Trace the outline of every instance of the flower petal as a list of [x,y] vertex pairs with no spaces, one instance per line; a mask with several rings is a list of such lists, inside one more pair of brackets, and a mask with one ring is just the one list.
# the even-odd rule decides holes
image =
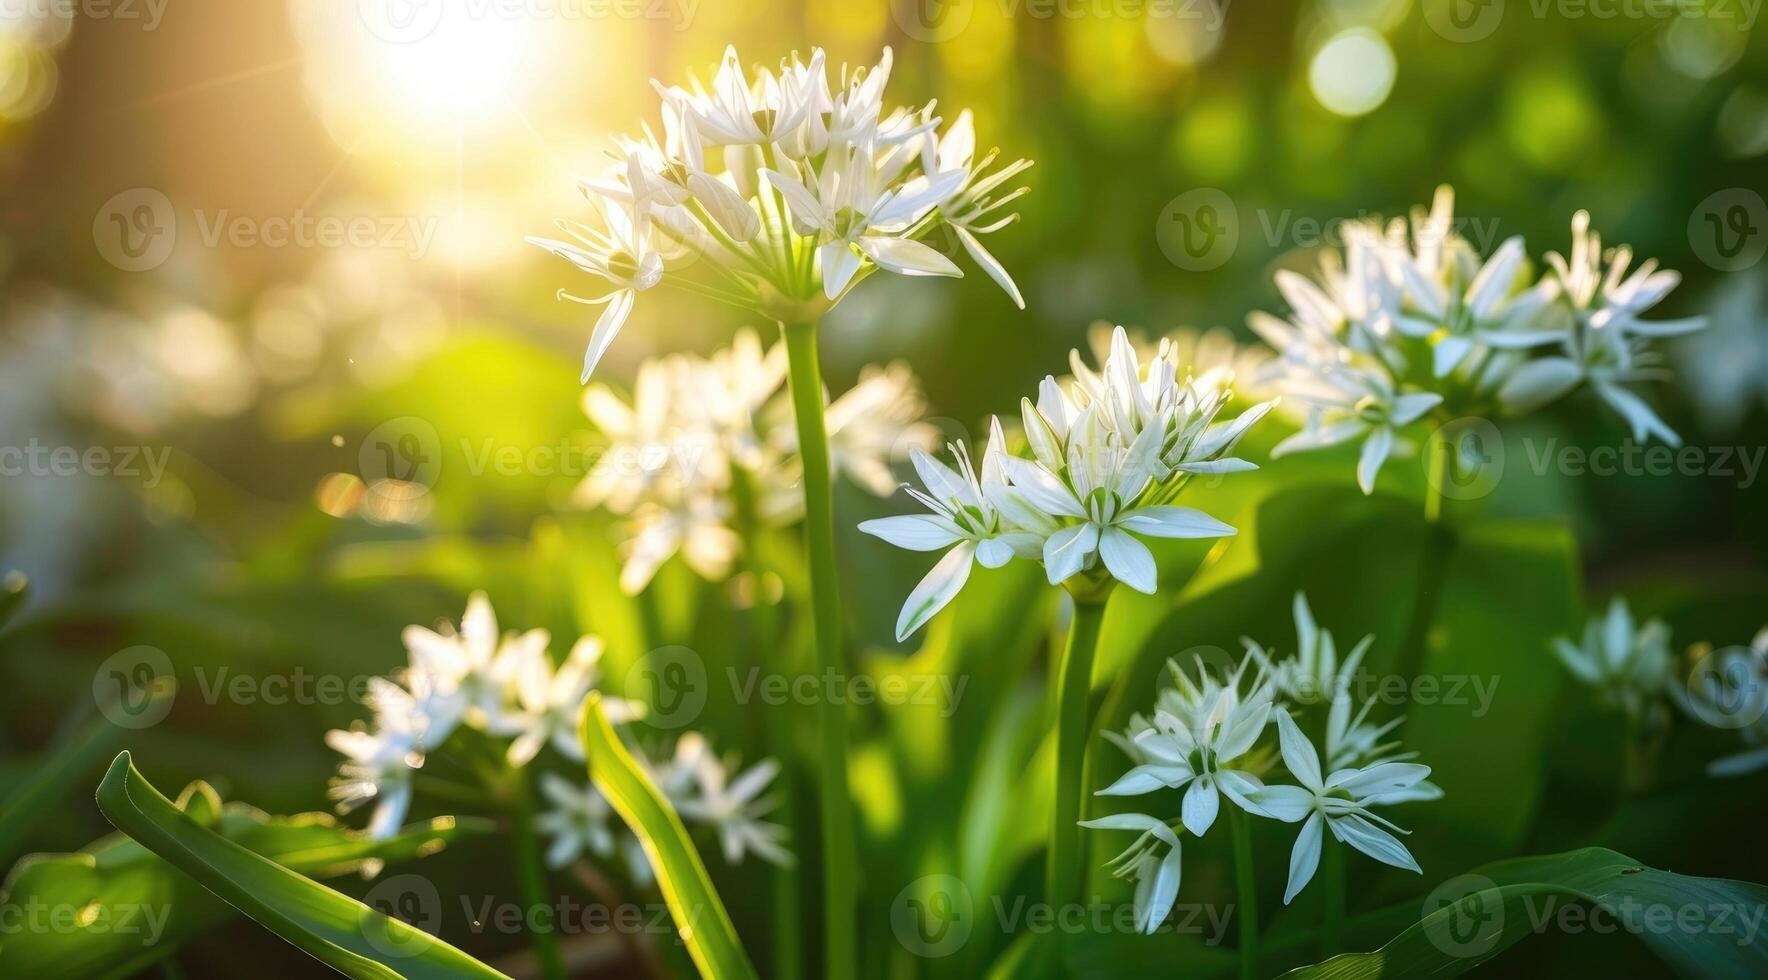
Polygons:
[[1284,897],[1284,905],[1289,904],[1293,899],[1309,882],[1317,869],[1323,841],[1322,829],[1323,817],[1318,813],[1313,813],[1303,825],[1292,850],[1290,860],[1288,881]]
[[972,568],[974,545],[966,541],[947,553],[915,588],[907,599],[897,621],[897,640],[902,641],[920,628],[954,598],[966,582]]
[[1140,592],[1151,595],[1156,592],[1157,570],[1153,557],[1148,548],[1128,533],[1115,526],[1103,530],[1100,538],[1099,551],[1106,567],[1119,581]]
[[932,551],[947,547],[962,539],[962,535],[950,521],[931,515],[906,515],[864,521],[857,526],[860,531],[872,535],[900,548],[916,551]]

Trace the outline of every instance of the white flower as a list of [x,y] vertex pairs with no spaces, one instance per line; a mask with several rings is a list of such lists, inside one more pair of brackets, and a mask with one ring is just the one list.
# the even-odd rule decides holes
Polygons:
[[674,765],[675,773],[691,775],[691,793],[672,793],[672,801],[684,819],[710,824],[717,831],[726,861],[734,865],[740,863],[746,853],[752,852],[769,862],[790,868],[794,859],[783,845],[786,828],[760,819],[773,809],[774,801],[761,797],[781,768],[775,759],[766,760],[727,780],[726,768],[712,753],[704,738],[692,731],[678,740]]
[[326,744],[346,757],[328,792],[338,804],[339,811],[347,813],[371,800],[377,802],[367,830],[372,839],[384,839],[392,836],[404,820],[412,796],[411,773],[422,761],[415,733],[397,716],[377,717],[377,727],[371,731],[358,725],[348,730],[331,730],[325,736]]
[[1108,796],[1140,795],[1164,788],[1185,788],[1181,819],[1186,830],[1199,838],[1207,832],[1218,815],[1221,795],[1248,812],[1263,815],[1255,799],[1264,786],[1256,774],[1231,766],[1250,752],[1268,723],[1272,710],[1270,687],[1256,682],[1252,693],[1243,700],[1238,693],[1239,671],[1226,685],[1217,689],[1203,716],[1194,722],[1157,710],[1153,726],[1134,735],[1131,740],[1144,762],[1095,795]]
[[899,642],[917,630],[954,598],[966,582],[975,560],[990,568],[1003,566],[1017,550],[1036,555],[1037,537],[1006,524],[990,499],[989,489],[1003,482],[1004,438],[998,420],[994,420],[980,478],[971,464],[966,447],[960,442],[950,448],[962,471],[957,473],[918,448],[912,451],[912,460],[926,491],[903,485],[905,490],[929,509],[931,514],[890,517],[862,522],[858,529],[899,547],[916,551],[950,550],[908,596],[895,627]]
[[1606,616],[1592,619],[1587,625],[1580,645],[1560,636],[1554,639],[1552,647],[1556,656],[1577,679],[1597,689],[1604,702],[1625,712],[1634,723],[1654,724],[1662,719],[1660,699],[1671,687],[1672,658],[1668,625],[1655,619],[1637,627],[1623,596],[1613,598]]
[[[583,702],[598,683],[597,668],[604,644],[594,636],[580,637],[561,666],[554,672],[544,650],[531,650],[513,672],[517,709],[505,716],[494,730],[494,735],[515,736],[506,756],[510,765],[518,768],[527,765],[547,742],[569,760],[581,762],[585,759],[577,728]],[[602,705],[611,722],[620,724],[642,716],[644,705],[619,698],[603,697]]]
[[611,807],[592,785],[576,785],[552,772],[540,774],[539,787],[553,807],[535,817],[535,828],[553,839],[545,856],[548,866],[556,868],[568,865],[586,851],[600,858],[609,858],[615,853],[616,841],[610,826]]
[[[1137,882],[1134,904],[1137,927],[1143,934],[1153,934],[1169,915],[1177,896],[1181,879],[1180,844],[1174,828],[1163,821],[1147,815],[1126,813],[1080,822],[1080,826],[1095,829],[1139,831],[1139,836],[1131,845],[1108,864],[1115,876]],[[1163,857],[1157,853],[1162,843],[1170,848]]]
[[1573,258],[1547,257],[1554,274],[1529,284],[1526,246],[1513,236],[1482,262],[1470,243],[1453,231],[1453,192],[1440,187],[1430,212],[1415,214],[1409,236],[1405,222],[1348,224],[1345,253],[1324,253],[1318,283],[1286,270],[1277,273],[1276,284],[1292,310],[1290,322],[1256,312],[1248,322],[1279,354],[1262,377],[1309,410],[1303,431],[1281,444],[1272,456],[1364,439],[1357,480],[1369,494],[1382,463],[1402,441],[1398,432],[1435,408],[1452,417],[1531,413],[1584,384],[1627,419],[1638,440],[1653,435],[1674,443],[1675,436],[1627,384],[1661,377],[1650,341],[1701,328],[1701,318],[1648,322],[1638,318],[1673,288],[1679,277],[1648,262],[1623,279],[1631,254],[1624,248],[1604,254],[1582,211],[1574,220]]
[[571,222],[560,222],[560,227],[576,241],[572,242],[532,237],[529,241],[574,264],[580,269],[611,283],[617,288],[598,298],[580,297],[560,290],[560,297],[590,305],[606,306],[593,329],[583,363],[580,381],[585,383],[630,315],[638,293],[652,288],[662,280],[665,271],[664,252],[654,239],[651,215],[631,210],[638,205],[628,205],[607,197],[601,199],[602,230]]
[[547,630],[537,629],[506,637],[500,636],[494,612],[484,592],[472,593],[458,632],[444,635],[420,626],[408,626],[402,635],[410,659],[406,682],[414,694],[414,710],[424,719],[418,730],[422,746],[432,749],[442,744],[458,723],[486,729],[501,723],[513,697],[514,670],[536,652],[543,656],[551,638]]
[[[731,346],[704,358],[682,353],[641,363],[630,404],[600,383],[587,387],[583,407],[607,441],[605,453],[573,493],[572,504],[585,508],[602,507],[628,518],[623,524],[621,588],[630,595],[646,588],[662,565],[678,555],[700,576],[717,582],[728,577],[744,545],[741,533],[751,521],[780,526],[799,519],[802,503],[796,435],[783,385],[786,365],[782,343],[764,349],[754,331],[739,331]],[[906,365],[894,364],[886,368],[866,367],[855,387],[834,400],[828,410],[832,465],[864,488],[883,495],[894,488],[889,462],[913,447],[930,443],[935,431],[918,418],[925,406],[916,381]]]
[[1329,829],[1336,839],[1387,865],[1423,873],[1404,845],[1384,827],[1403,833],[1398,827],[1369,811],[1368,806],[1387,802],[1419,785],[1431,772],[1428,766],[1399,762],[1383,762],[1361,768],[1337,770],[1323,777],[1317,752],[1285,710],[1276,713],[1282,759],[1290,773],[1301,786],[1269,786],[1257,795],[1256,803],[1270,816],[1289,823],[1305,820],[1292,851],[1284,904],[1288,904],[1310,880],[1317,868],[1323,841],[1323,829]]
[[991,439],[979,480],[959,449],[967,473],[961,477],[923,455],[915,457],[929,492],[918,495],[934,515],[869,522],[862,529],[912,550],[934,550],[957,545],[912,594],[899,621],[899,638],[913,632],[956,594],[968,576],[973,556],[992,568],[1016,554],[1042,560],[1050,584],[1062,584],[1079,575],[1117,581],[1151,595],[1158,586],[1154,556],[1137,537],[1204,538],[1232,535],[1235,529],[1199,511],[1171,504],[1193,474],[1250,470],[1253,465],[1226,455],[1271,406],[1259,404],[1231,421],[1215,422],[1228,394],[1222,379],[1200,384],[1177,382],[1177,368],[1167,344],[1145,370],[1120,327],[1103,372],[1095,375],[1075,355],[1076,381],[1066,393],[1051,376],[1040,384],[1037,404],[1023,398],[1021,408],[1031,459],[1007,454],[998,420],[991,420]]
[[[926,406],[918,384],[906,364],[896,362],[882,368],[873,366],[863,370],[856,385],[829,404],[825,417],[832,465],[858,485],[877,496],[887,496],[898,486],[889,463],[906,457],[915,450],[931,450],[937,443],[937,429],[921,420]],[[796,450],[795,429],[783,425],[781,430],[794,432],[790,445]]]
[[1365,494],[1373,494],[1377,474],[1398,443],[1398,431],[1416,421],[1443,402],[1443,396],[1433,392],[1395,390],[1387,373],[1368,360],[1360,359],[1345,364],[1320,368],[1313,385],[1291,389],[1291,395],[1312,408],[1306,428],[1273,447],[1273,459],[1290,452],[1317,449],[1360,439],[1364,440],[1357,468],[1357,482]]
[[962,113],[942,139],[931,107],[885,111],[882,98],[892,62],[888,48],[875,70],[842,70],[839,86],[831,89],[824,53],[746,72],[734,49],[727,48],[709,89],[695,79],[685,88],[654,83],[663,103],[664,140],[660,143],[647,126],[640,137],[617,138],[606,172],[578,181],[602,211],[603,230],[565,224],[572,241],[531,240],[616,287],[604,296],[583,301],[607,305],[593,333],[585,361],[585,379],[630,314],[639,293],[663,282],[778,320],[820,315],[874,267],[909,276],[962,276],[959,267],[924,240],[949,227],[970,255],[1018,302],[1018,290],[976,237],[1009,225],[1014,217],[999,212],[1021,192],[994,196],[999,184],[1025,169],[1022,162],[990,171],[993,155],[976,160],[970,118]]

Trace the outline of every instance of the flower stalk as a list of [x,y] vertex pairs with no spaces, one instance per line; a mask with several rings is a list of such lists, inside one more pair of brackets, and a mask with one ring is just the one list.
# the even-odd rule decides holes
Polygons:
[[1239,921],[1239,976],[1245,980],[1253,980],[1257,974],[1258,916],[1256,890],[1256,875],[1253,860],[1250,826],[1246,812],[1238,807],[1230,807],[1228,813],[1233,844],[1236,887],[1237,917]]
[[[820,675],[844,676],[840,629],[838,582],[834,542],[831,475],[815,320],[781,323],[788,354],[788,374],[803,467],[806,548],[813,606],[814,670]],[[826,698],[817,704],[820,815],[823,846],[823,905],[825,917],[825,975],[831,978],[851,976],[856,952],[853,916],[853,870],[856,859],[847,782],[847,719],[843,708]]]
[[1046,900],[1052,909],[1062,909],[1080,896],[1083,856],[1080,829],[1087,794],[1085,770],[1092,670],[1107,597],[1114,580],[1108,579],[1103,587],[1069,589],[1075,601],[1072,620],[1056,675],[1054,698],[1057,730],[1056,765],[1052,807],[1053,819],[1046,869]]
[[[550,908],[552,903],[548,895],[547,874],[534,824],[535,810],[525,771],[518,767],[509,767],[507,777],[507,787],[519,885],[524,905],[531,910]],[[538,923],[531,931],[533,947],[542,975],[547,980],[563,980],[566,976],[555,922]]]

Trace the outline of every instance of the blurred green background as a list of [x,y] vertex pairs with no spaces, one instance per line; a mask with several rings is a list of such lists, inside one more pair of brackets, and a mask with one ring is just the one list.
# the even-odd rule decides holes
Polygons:
[[[415,42],[389,41],[365,2],[172,0],[167,4],[0,12],[0,447],[104,447],[138,454],[137,471],[0,476],[0,571],[21,570],[33,583],[29,612],[0,636],[0,748],[8,778],[22,779],[43,747],[93,713],[93,671],[116,651],[147,643],[185,667],[371,676],[401,663],[400,628],[457,616],[470,589],[488,589],[505,624],[606,636],[615,677],[650,646],[706,635],[721,595],[672,566],[643,601],[621,601],[608,519],[568,511],[570,448],[593,444],[575,376],[591,318],[553,295],[573,274],[520,240],[585,211],[570,175],[600,168],[600,147],[655,105],[647,80],[705,76],[726,42],[755,62],[822,45],[835,62],[872,63],[887,44],[897,59],[888,100],[973,109],[981,144],[1035,160],[1019,223],[989,241],[1028,299],[1020,313],[987,281],[868,280],[825,326],[825,368],[840,391],[869,363],[904,359],[921,378],[942,431],[974,442],[988,413],[1007,413],[1102,320],[1162,333],[1222,325],[1248,345],[1247,311],[1283,311],[1270,279],[1277,267],[1308,268],[1336,219],[1403,214],[1447,182],[1481,251],[1520,233],[1534,256],[1568,247],[1571,212],[1587,208],[1604,236],[1684,274],[1662,315],[1710,314],[1710,331],[1670,347],[1674,378],[1651,395],[1690,446],[1758,452],[1768,436],[1768,211],[1768,52],[1749,5],[1718,1],[1677,6],[1494,2],[1134,0],[745,0],[657,2],[636,17],[548,3],[510,16],[449,4],[438,31]],[[1743,642],[1767,616],[1768,507],[1740,462],[1724,474],[1583,476],[1533,471],[1531,447],[1621,444],[1626,430],[1585,393],[1504,432],[1508,467],[1484,513],[1552,520],[1570,529],[1583,562],[1586,606],[1625,591],[1642,613],[1668,616],[1678,644]],[[165,722],[127,736],[141,767],[165,789],[199,776],[273,813],[320,809],[335,760],[320,735],[364,714],[355,704],[238,704],[181,695]],[[926,564],[847,530],[901,505],[843,489],[838,505],[853,643],[889,659],[895,608]],[[619,386],[648,355],[724,345],[742,320],[690,297],[648,294],[599,372]],[[387,487],[377,456],[389,433],[435,439],[439,463],[413,486]],[[83,787],[29,842],[35,850],[75,849],[108,829],[86,798]],[[1262,487],[1351,486],[1350,454],[1267,465]],[[1768,878],[1761,858],[1730,862],[1725,821],[1676,870]],[[248,962],[275,941],[239,925],[190,961],[200,971]],[[1186,252],[1180,216],[1212,200],[1224,234],[1202,254]],[[280,223],[362,229],[358,244],[276,240]],[[1759,784],[1727,784],[1701,805],[1722,814],[1760,805]],[[442,855],[436,877],[477,875],[496,843]],[[473,459],[506,446],[528,462],[502,473]],[[1327,624],[1352,640],[1377,622]],[[520,943],[479,938],[489,956]],[[1421,482],[1412,462],[1393,493]]]

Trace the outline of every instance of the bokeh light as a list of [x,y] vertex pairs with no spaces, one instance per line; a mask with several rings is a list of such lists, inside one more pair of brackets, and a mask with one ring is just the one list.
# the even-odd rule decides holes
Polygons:
[[1365,28],[1356,28],[1334,35],[1317,51],[1309,66],[1309,81],[1313,94],[1322,106],[1339,115],[1358,116],[1374,110],[1386,100],[1394,85],[1397,67],[1393,51],[1379,33]]

